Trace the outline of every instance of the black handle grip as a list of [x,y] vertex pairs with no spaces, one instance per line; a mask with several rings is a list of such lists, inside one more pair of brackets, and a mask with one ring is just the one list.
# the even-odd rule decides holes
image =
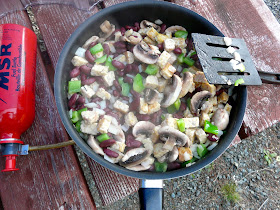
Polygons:
[[163,189],[161,188],[140,188],[138,192],[139,193],[140,205],[140,209],[143,210],[162,210],[163,202]]

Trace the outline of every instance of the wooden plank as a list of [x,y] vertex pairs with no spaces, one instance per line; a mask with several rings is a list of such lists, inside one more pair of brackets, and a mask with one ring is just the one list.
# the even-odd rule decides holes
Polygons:
[[[57,209],[61,208],[82,209],[94,209],[96,208],[87,186],[74,151],[72,147],[67,148],[37,152],[33,152],[27,156],[21,156],[17,158],[17,166],[21,170],[14,172],[0,173],[0,195],[5,209]],[[22,140],[26,143],[32,145],[42,145],[64,141],[69,139],[58,116],[53,94],[40,54],[38,52],[37,57],[36,82],[36,111],[35,120],[32,126],[22,136]],[[29,20],[25,12],[19,11],[8,15],[0,19],[0,23],[16,23],[31,28]],[[4,161],[1,157],[0,165],[4,167]]]
[[[91,15],[98,11],[94,10],[90,13],[85,13],[84,11],[80,11],[72,7],[66,6],[50,5],[44,6],[33,6],[33,11],[35,15],[41,32],[46,44],[53,66],[55,66],[57,62],[61,49],[62,51],[63,46],[67,39],[76,28],[87,18]],[[137,191],[138,187],[139,180],[117,174],[101,166],[97,163],[89,158],[87,158],[88,163],[93,174],[102,201],[104,205],[106,205],[123,198],[136,191]],[[111,177],[110,179],[106,179],[105,177]],[[116,184],[112,186],[112,182]]]
[[[195,5],[188,1],[176,0],[175,3],[190,9],[205,17],[220,29],[226,36],[243,38],[247,45],[253,58],[255,64],[258,70],[273,72],[280,72],[279,64],[280,56],[279,52],[280,50],[280,25],[262,0],[239,0],[235,1],[219,0],[206,0],[200,1]],[[279,97],[280,87],[271,85],[263,85],[260,87],[248,87],[248,101],[246,113],[244,119],[244,124],[243,129],[240,134],[242,138],[255,134],[280,121],[280,102]]]

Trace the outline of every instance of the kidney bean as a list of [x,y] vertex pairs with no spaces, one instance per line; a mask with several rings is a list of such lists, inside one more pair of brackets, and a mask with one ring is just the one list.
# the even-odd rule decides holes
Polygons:
[[126,25],[125,28],[127,30],[129,30],[133,28],[132,26]]
[[81,76],[81,80],[82,82],[87,79],[87,75],[82,73]]
[[187,49],[188,53],[189,51],[193,50],[194,47],[193,44],[192,40],[189,38],[186,39]]
[[164,33],[167,27],[166,24],[162,24],[161,26],[160,33]]
[[167,170],[170,171],[181,168],[181,164],[177,162],[170,162],[172,163],[168,163],[168,165]]
[[128,44],[127,47],[128,51],[132,52],[133,54],[133,51],[134,45]]
[[216,96],[219,96],[221,93],[225,92],[225,89],[223,88],[219,89],[221,90],[216,91]]
[[120,92],[116,90],[113,91],[113,96],[116,97],[120,97]]
[[137,148],[141,146],[143,144],[139,141],[134,139],[127,139],[126,142],[127,147],[133,148]]
[[164,48],[163,43],[159,43],[157,46],[161,52],[162,50],[163,52]]
[[127,75],[127,73],[131,73],[132,69],[132,64],[127,64],[124,69],[124,71]]
[[155,171],[155,167],[153,163],[149,169],[147,170],[151,172]]
[[187,106],[185,103],[181,102],[180,109],[178,110],[184,112],[186,110]]
[[80,96],[76,93],[74,93],[70,98],[68,102],[68,106],[69,108],[73,108],[73,107],[78,99],[79,97]]
[[122,63],[116,60],[113,60],[112,63],[113,66],[120,70],[125,68],[125,65]]
[[96,59],[95,56],[93,56],[89,50],[86,50],[85,55],[86,60],[91,63],[94,63],[95,59]]
[[80,75],[80,71],[79,67],[76,67],[70,71],[70,77],[73,78],[74,78]]
[[106,155],[110,157],[116,158],[120,155],[119,154],[109,149],[105,148],[103,150]]
[[178,47],[176,48],[172,51],[176,54],[181,54],[182,53],[182,49]]
[[107,107],[103,110],[106,112],[109,112],[111,109]]
[[180,72],[176,71],[174,74],[180,77]]
[[85,97],[81,96],[79,96],[78,100],[77,98],[77,103],[80,104],[84,104],[85,102]]
[[106,112],[106,115],[109,115],[115,118],[118,122],[119,124],[120,122],[120,117],[117,113],[113,112],[110,110]]
[[126,48],[126,43],[122,41],[118,41],[114,43],[114,47],[117,48]]
[[110,48],[108,44],[104,43],[103,45],[104,53],[108,55],[110,54]]
[[140,30],[140,26],[139,22],[135,22],[134,25],[136,28],[138,32]]
[[120,32],[121,30],[122,35],[124,35],[126,31],[124,27],[121,27]]
[[88,75],[90,75],[91,69],[91,68],[86,65],[83,65],[79,67],[80,71],[85,74]]
[[97,83],[100,85],[103,85],[104,83],[104,81],[102,77],[100,76],[96,76],[95,78]]
[[150,119],[150,115],[141,114],[137,114],[136,116],[138,120],[143,121],[149,121]]
[[203,69],[202,68],[201,64],[199,60],[196,60],[194,64],[195,67],[199,69]]
[[119,77],[123,77],[125,73],[124,71],[119,70],[116,72]]
[[106,140],[100,143],[99,145],[101,148],[105,148],[111,146],[116,143],[116,140],[112,139],[107,139],[109,140]]
[[219,140],[219,137],[214,134],[210,134],[210,132],[207,137],[210,141],[215,142]]
[[131,84],[133,83],[133,78],[126,76],[124,78],[124,82]]
[[98,97],[96,97],[92,99],[91,102],[95,102],[94,103],[101,101],[102,99]]
[[80,104],[76,106],[76,110],[79,110],[85,108],[84,104]]
[[198,58],[197,54],[193,55],[189,57],[194,60],[198,60]]
[[172,115],[175,116],[173,117],[180,119],[184,117],[182,112],[178,111],[180,112],[178,112]]
[[132,72],[137,74],[139,71],[138,65],[136,63],[132,63],[134,64],[131,64],[132,70]]
[[93,66],[92,64],[88,63],[85,65],[91,69]]
[[110,103],[110,101],[108,100],[106,100],[106,106],[109,107]]
[[88,48],[89,49],[96,45],[97,43],[97,41],[95,41],[91,43]]
[[117,56],[116,57],[120,54],[122,54],[126,52],[128,50],[125,48],[117,48],[116,51]]
[[96,81],[95,77],[92,77],[88,78],[82,81],[82,85],[89,85],[95,82]]
[[132,95],[136,98],[140,98],[140,94],[132,89],[130,91]]
[[122,89],[120,85],[116,79],[115,81],[114,79],[113,84],[117,91],[120,91],[118,92],[122,91]]
[[125,101],[129,101],[129,97],[127,96],[121,96],[121,98]]
[[113,32],[114,35],[115,33],[120,31],[120,29],[114,29],[116,30]]
[[129,107],[130,111],[137,111],[139,109],[140,103],[140,97],[138,98],[139,97],[135,97],[133,101],[131,103]]
[[133,31],[137,32],[138,30],[138,28],[136,27],[132,27]]

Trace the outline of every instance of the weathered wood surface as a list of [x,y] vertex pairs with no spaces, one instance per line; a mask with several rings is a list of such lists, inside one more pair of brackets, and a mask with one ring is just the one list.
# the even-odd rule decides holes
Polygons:
[[[21,170],[13,172],[0,173],[0,194],[4,209],[57,209],[61,208],[72,209],[96,209],[95,205],[85,181],[75,153],[72,147],[65,147],[67,148],[37,152],[33,152],[26,156],[21,156],[17,158],[17,166]],[[32,145],[42,145],[60,142],[67,140],[68,136],[64,129],[56,108],[53,93],[38,49],[37,59],[36,80],[36,111],[35,120],[32,126],[22,136],[22,140],[26,143]],[[11,13],[0,19],[0,23],[16,23],[31,28],[26,12],[20,11]],[[4,167],[4,159],[1,158],[0,166]],[[8,1],[13,5],[18,3],[15,1]]]
[[[35,15],[40,29],[45,42],[50,57],[54,67],[56,65],[60,52],[68,38],[75,29],[87,18],[97,12],[96,8],[92,11],[88,12],[77,10],[75,7],[63,5],[45,5],[41,6],[33,6],[32,9]],[[91,158],[87,157],[87,160],[95,180],[97,188],[99,189],[99,193],[104,205],[109,204],[123,198],[128,195],[138,190],[139,180],[121,175],[107,169],[95,162]]]

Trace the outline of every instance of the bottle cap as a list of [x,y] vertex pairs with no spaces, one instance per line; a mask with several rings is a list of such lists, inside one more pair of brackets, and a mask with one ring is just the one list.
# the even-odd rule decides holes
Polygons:
[[5,165],[5,169],[1,171],[3,172],[16,171],[20,169],[16,168],[16,156],[18,155],[9,155],[5,156],[6,158]]

